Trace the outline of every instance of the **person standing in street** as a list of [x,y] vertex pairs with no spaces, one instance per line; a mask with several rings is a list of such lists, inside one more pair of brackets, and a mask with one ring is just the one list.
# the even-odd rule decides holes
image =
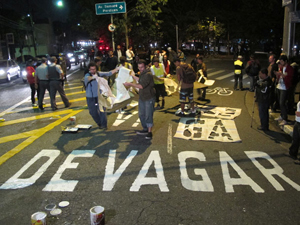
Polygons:
[[170,74],[170,69],[171,63],[169,59],[168,61],[168,57],[165,53],[163,57],[163,62],[162,62],[165,68],[166,74]]
[[[234,63],[234,69],[235,67],[234,74],[234,90],[240,90],[238,89],[243,90],[243,75],[242,71],[244,68],[244,66],[242,60],[243,57],[240,54],[237,58],[237,59]],[[239,89],[237,87],[239,83]]]
[[269,57],[268,75],[271,79],[272,81],[272,85],[270,95],[270,107],[273,112],[275,112],[277,107],[276,108],[277,103],[276,98],[276,82],[277,84],[276,76],[275,72],[278,71],[278,64],[276,62],[276,56],[273,54],[272,53]]
[[287,124],[287,115],[288,111],[287,106],[287,97],[288,91],[292,84],[293,73],[293,69],[288,63],[288,59],[286,55],[281,55],[279,59],[279,71],[275,72],[278,83],[276,87],[276,90],[280,107],[280,111],[281,111],[280,117],[276,118],[275,120],[279,121],[281,123],[278,125],[282,126]]
[[48,74],[50,90],[50,95],[51,107],[53,111],[57,110],[56,99],[55,101],[57,91],[58,91],[64,104],[66,108],[70,106],[71,105],[65,94],[61,80],[63,79],[64,75],[60,65],[56,65],[57,60],[54,56],[50,58],[51,65],[49,65],[48,70]]
[[49,81],[48,76],[48,72],[47,59],[43,57],[41,60],[41,65],[40,65],[36,68],[35,75],[35,88],[38,89],[39,89],[39,93],[38,104],[40,110],[44,110],[43,103],[45,93],[46,89],[50,95]]
[[126,52],[126,58],[127,62],[131,64],[132,65],[134,57],[135,57],[135,55],[133,51],[133,47],[131,46],[130,45]]
[[177,55],[175,51],[171,49],[173,48],[169,47],[167,48],[168,52],[168,57],[171,63],[170,68],[170,74],[174,74],[174,70],[176,70],[176,66],[174,64],[174,60],[177,59]]
[[124,56],[124,54],[123,53],[120,45],[117,45],[117,49],[114,51],[113,55],[117,57],[118,61],[119,63],[120,61],[120,57]]
[[[106,58],[105,66],[108,70],[109,71],[113,70],[114,69],[115,69],[118,64],[118,60],[117,57],[113,55],[113,51],[111,49],[109,52],[109,55],[107,59]],[[114,75],[108,77],[108,82],[109,86],[112,86],[114,84],[116,76],[116,74],[112,74]]]
[[254,92],[254,86],[257,80],[259,72],[261,68],[259,61],[255,59],[254,55],[252,55],[251,54],[250,59],[247,63],[246,68],[246,72],[250,79],[250,86],[249,90],[250,92]]
[[184,109],[187,97],[190,104],[190,106],[192,110],[192,115],[195,115],[194,102],[193,90],[195,79],[196,81],[196,74],[192,66],[185,63],[181,63],[179,58],[174,59],[174,63],[176,67],[176,71],[178,82],[181,83],[180,96],[180,97],[179,101],[181,106],[181,110],[179,114],[178,115],[182,117],[186,114],[184,114]]
[[140,119],[143,130],[137,132],[138,135],[145,135],[146,140],[147,139],[152,139],[153,117],[154,112],[155,94],[154,83],[153,76],[149,68],[146,68],[146,61],[141,59],[138,64],[138,67],[140,71],[140,76],[138,77],[134,76],[132,72],[131,75],[138,83],[132,83],[126,82],[123,84],[127,87],[130,87],[139,88],[139,119]]
[[[157,107],[156,105],[155,109],[163,109],[165,104],[165,102],[164,98],[167,94],[165,88],[164,81],[163,77],[164,79],[167,75],[163,64],[159,63],[159,58],[155,57],[154,59],[153,57],[153,64],[150,69],[154,79],[154,86],[156,93],[156,99]],[[161,107],[159,103],[159,98],[161,96],[162,98],[162,100]]]
[[[197,70],[195,71],[196,73],[199,72],[200,74],[200,76],[205,76],[203,77],[207,78],[207,67],[205,63],[203,61],[203,57],[199,56],[198,56],[196,60],[197,64]],[[198,100],[202,100],[202,101],[206,100],[206,93],[207,87],[203,87],[205,88],[199,88],[198,87],[197,92],[199,95]]]
[[294,163],[300,165],[300,158],[296,158],[298,157],[298,153],[300,145],[300,100],[297,104],[297,109],[295,113],[295,124],[293,130],[292,143],[289,149],[289,153],[288,154],[291,158],[295,159]]
[[107,72],[97,72],[97,67],[95,63],[91,62],[88,66],[89,72],[85,75],[84,80],[85,85],[86,89],[86,98],[89,111],[90,114],[99,127],[99,129],[107,129],[107,120],[106,111],[105,107],[103,107],[104,111],[102,112],[100,111],[99,106],[98,96],[99,90],[98,83],[96,78],[99,76],[102,77],[106,76],[110,76],[117,72],[120,68],[115,68],[114,70]]
[[262,125],[258,127],[259,130],[268,131],[269,129],[269,111],[270,99],[270,95],[272,83],[271,77],[267,75],[269,74],[267,69],[262,69],[259,73],[259,79],[257,82],[257,99],[259,111],[259,115],[261,124]]
[[31,90],[31,98],[32,106],[35,107],[38,105],[36,104],[35,103],[35,94],[37,91],[37,98],[39,98],[39,90],[38,86],[36,89],[35,84],[35,70],[33,66],[32,65],[32,61],[29,61],[27,64],[26,68],[27,76],[27,80],[30,86]]

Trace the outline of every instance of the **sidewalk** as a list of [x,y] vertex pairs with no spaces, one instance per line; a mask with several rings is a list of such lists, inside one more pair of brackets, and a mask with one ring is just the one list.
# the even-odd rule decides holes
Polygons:
[[[283,131],[289,135],[292,136],[293,132],[293,129],[295,121],[295,115],[288,115],[288,124],[283,126],[279,126],[279,122],[275,121],[275,118],[277,118],[280,116],[280,112],[275,112],[277,113],[270,113],[270,120],[274,120],[274,123]],[[248,113],[252,116],[252,112],[254,100],[254,92],[251,92],[247,91],[245,99],[245,103],[248,109]],[[253,121],[253,126],[255,129],[257,125],[260,125],[260,120],[258,111],[258,107],[257,102],[254,106]],[[295,96],[295,101],[299,99],[299,96]],[[300,82],[297,87],[297,89],[300,88]]]

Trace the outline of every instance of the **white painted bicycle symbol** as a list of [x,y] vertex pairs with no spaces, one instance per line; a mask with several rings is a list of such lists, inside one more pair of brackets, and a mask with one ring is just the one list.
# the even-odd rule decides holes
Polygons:
[[213,94],[217,93],[219,95],[224,96],[228,96],[232,94],[233,92],[232,90],[228,90],[230,89],[228,88],[217,87],[213,89],[207,89],[206,94]]

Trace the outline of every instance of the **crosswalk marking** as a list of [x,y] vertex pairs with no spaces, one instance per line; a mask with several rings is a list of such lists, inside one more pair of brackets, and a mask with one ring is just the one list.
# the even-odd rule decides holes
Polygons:
[[212,73],[210,73],[209,72],[208,77],[214,76],[221,73],[225,72],[225,70],[219,70]]
[[234,75],[232,71],[231,73],[229,73],[220,77],[217,77],[216,80],[222,80]]

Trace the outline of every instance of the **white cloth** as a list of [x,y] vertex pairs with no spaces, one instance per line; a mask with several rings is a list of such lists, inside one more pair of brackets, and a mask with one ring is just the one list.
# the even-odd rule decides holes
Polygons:
[[[300,112],[300,100],[297,104],[297,112]],[[300,124],[300,116],[297,116],[297,114],[295,119],[297,123],[298,121]]]
[[178,88],[178,84],[172,79],[168,78],[164,78],[164,80],[165,90],[168,96],[176,92]]
[[115,95],[116,96],[115,103],[119,103],[124,101],[130,98],[130,96],[129,92],[125,87],[123,84],[126,82],[133,82],[133,78],[131,77],[129,73],[133,71],[123,67],[121,67],[119,71],[118,76],[115,80],[115,84],[114,87],[113,92]]
[[132,61],[134,56],[135,56],[132,50],[128,49],[126,52],[126,57],[127,61]]
[[113,94],[108,84],[108,82],[105,78],[96,76],[95,79],[96,79],[98,83],[99,91],[100,93],[98,94],[99,98],[99,105],[100,111],[104,111],[102,107],[105,107],[110,109],[112,108],[116,98]]
[[[286,87],[284,81],[282,77],[281,76],[276,87],[277,89],[282,90],[286,90]],[[285,74],[286,70],[286,67],[283,67],[282,73]]]

